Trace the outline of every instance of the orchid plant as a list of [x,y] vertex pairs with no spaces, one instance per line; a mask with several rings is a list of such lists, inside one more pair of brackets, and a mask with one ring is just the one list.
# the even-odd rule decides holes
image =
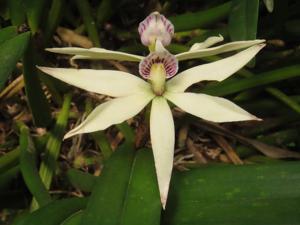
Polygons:
[[[150,134],[161,201],[164,209],[166,204],[173,165],[173,159],[175,140],[175,133],[173,117],[168,101],[174,104],[186,112],[203,119],[215,122],[227,122],[251,120],[260,120],[232,102],[223,98],[211,96],[205,94],[186,92],[187,87],[204,80],[213,81],[222,81],[236,72],[249,62],[264,46],[264,40],[241,41],[233,42],[215,47],[210,47],[223,40],[222,36],[209,38],[202,43],[194,44],[189,51],[173,55],[164,48],[170,44],[174,30],[172,23],[159,13],[155,12],[151,14],[139,24],[138,30],[141,38],[141,42],[149,48],[150,52],[146,57],[98,48],[87,49],[70,47],[66,48],[52,48],[47,50],[53,52],[74,55],[73,59],[101,59],[139,62],[139,74],[142,78],[126,72],[110,70],[103,70],[60,68],[39,67],[43,72],[72,85],[88,91],[110,96],[115,98],[97,106],[81,124],[67,133],[65,139],[78,134],[87,133],[103,130],[113,125],[127,120],[136,115],[152,101],[150,117]],[[193,67],[177,74],[179,61],[214,55],[239,49],[246,49],[229,57],[210,63]]]

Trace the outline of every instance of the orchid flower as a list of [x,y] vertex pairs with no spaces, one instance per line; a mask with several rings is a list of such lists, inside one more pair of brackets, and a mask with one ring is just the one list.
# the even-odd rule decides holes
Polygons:
[[[236,72],[246,64],[264,47],[263,40],[259,40],[230,43],[213,48],[206,48],[220,41],[222,37],[213,37],[202,43],[194,45],[189,51],[174,56],[163,47],[169,43],[169,38],[174,30],[167,20],[159,14],[150,14],[150,19],[146,19],[139,25],[144,29],[139,29],[143,43],[151,47],[153,51],[146,57],[96,48],[88,49],[76,48],[48,49],[58,53],[74,54],[79,58],[127,60],[139,62],[139,73],[142,78],[126,72],[110,70],[102,70],[59,68],[37,67],[42,71],[58,79],[82,89],[115,98],[97,106],[81,124],[67,133],[65,138],[84,133],[88,133],[102,130],[131,118],[136,115],[151,102],[150,125],[150,134],[161,201],[164,209],[166,204],[173,165],[173,159],[175,143],[175,129],[171,110],[168,101],[174,104],[186,112],[203,119],[215,122],[227,122],[251,120],[260,120],[230,101],[223,98],[198,93],[184,92],[187,88],[194,84],[204,80],[215,81],[222,81]],[[178,61],[216,54],[247,47],[248,48],[236,54],[220,60],[191,68],[178,73]]]

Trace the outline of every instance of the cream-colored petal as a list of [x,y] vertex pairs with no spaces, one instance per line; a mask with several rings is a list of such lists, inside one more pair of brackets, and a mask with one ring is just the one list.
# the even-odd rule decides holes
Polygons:
[[157,97],[153,99],[150,118],[150,130],[152,147],[153,151],[156,170],[159,188],[162,205],[164,209],[166,204],[170,182],[173,165],[174,150],[175,136],[174,124],[172,114],[169,106],[166,100],[162,97]]
[[117,98],[104,103],[96,107],[81,124],[72,130],[67,133],[64,138],[68,138],[77,134],[93,132],[106,129],[112,125],[121,123],[127,119],[131,118],[140,112],[149,102],[155,95],[145,93],[143,94],[139,94],[123,97]]
[[166,92],[164,95],[168,100],[172,102],[180,108],[188,113],[201,118],[207,120],[215,122],[231,122],[236,121],[257,120],[261,120],[244,110],[232,102],[226,99],[218,97],[210,96],[205,94],[189,93],[174,93]]
[[222,35],[218,35],[220,36],[214,36],[207,38],[204,42],[198,43],[193,44],[189,51],[191,52],[193,51],[197,51],[203,49],[205,49],[211,46],[216,44],[217,43],[222,42],[224,39]]
[[[62,48],[47,48],[46,50],[50,52],[63,54],[74,55],[86,56],[87,58],[84,59],[100,59],[111,60],[130,61],[134,61],[138,62],[142,60],[144,57],[142,56],[131,54],[126,53],[117,51],[113,51],[102,48],[92,48],[88,49],[76,47],[66,47]],[[79,56],[77,59],[81,59]]]
[[151,88],[149,84],[140,78],[131,74],[122,71],[106,70],[77,69],[61,68],[37,67],[42,71],[50,75],[67,83],[83,89],[89,91],[114,97],[127,96],[135,93],[144,92],[151,92]]
[[184,52],[176,55],[176,58],[180,61],[191,59],[215,55],[227,52],[245,48],[265,42],[265,40],[252,40],[250,41],[240,41],[232,42],[222,45],[216,47],[200,49],[198,50]]
[[201,65],[191,68],[180,73],[173,78],[167,82],[167,90],[174,92],[182,92],[190,86],[195,83],[205,80],[212,80],[221,81],[227,78],[236,72],[248,63],[265,45],[264,44],[260,44],[251,47],[234,55],[214,62]]

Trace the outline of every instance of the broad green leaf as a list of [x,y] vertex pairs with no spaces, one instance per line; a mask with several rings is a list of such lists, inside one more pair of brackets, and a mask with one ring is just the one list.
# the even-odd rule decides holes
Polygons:
[[229,15],[229,32],[231,39],[231,40],[235,41],[242,40],[249,40],[256,39],[257,28],[258,16],[259,4],[259,0],[232,0],[231,11]]
[[137,151],[132,167],[132,170],[124,203],[124,207],[120,223],[124,225],[159,225],[160,223],[161,205],[160,198],[155,170],[154,163],[153,155],[151,149],[141,149]]
[[164,225],[230,225],[234,224],[253,225],[271,225],[278,224],[282,225],[299,224],[300,218],[300,166],[299,162],[283,162],[281,163],[259,164],[238,166],[228,165],[221,165],[215,166],[211,165],[205,166],[189,171],[174,174],[173,180],[164,218]]
[[18,61],[22,56],[28,44],[30,34],[28,32],[19,35],[4,42],[0,45],[0,90],[3,88],[8,77],[15,67],[15,66]]
[[21,125],[20,134],[20,149],[21,153],[20,158],[20,168],[22,175],[27,187],[37,201],[39,206],[42,206],[48,204],[51,200],[51,198],[48,192],[39,175],[38,170],[36,166],[36,151],[31,139],[29,135],[29,131],[27,127],[25,125]]
[[59,200],[54,201],[30,214],[29,214],[23,219],[22,219],[13,225],[41,225],[39,224],[48,225],[58,225],[62,223],[64,221],[70,216],[76,212],[85,208],[88,200],[87,198],[71,198],[67,199]]
[[29,26],[30,27],[33,34],[35,34],[39,28],[40,24],[43,20],[41,19],[43,15],[45,12],[47,1],[45,0],[23,0],[23,2],[26,13]]
[[79,211],[75,213],[65,220],[61,225],[80,225],[82,219],[83,211]]
[[17,27],[13,26],[11,26],[1,29],[0,30],[0,44],[1,44],[6,41],[16,36],[17,36]]
[[83,191],[90,192],[94,186],[96,181],[96,176],[94,176],[88,173],[86,173],[76,169],[69,169],[67,172],[67,177],[70,182],[74,187],[79,189]]
[[109,224],[119,224],[121,214],[123,206],[123,202],[127,188],[128,182],[130,178],[131,167],[133,162],[134,156],[134,151],[133,146],[126,144],[120,147],[110,158],[106,163],[103,170],[102,174],[98,177],[82,220],[82,225],[91,224],[100,224],[104,225]]
[[135,153],[131,145],[126,144],[120,147],[110,158],[105,165],[102,174],[98,177],[93,189],[87,208],[84,213],[81,225],[90,224],[115,225],[123,224],[124,225],[155,225],[160,223],[160,218],[161,208],[153,158],[151,150],[147,149],[139,150]]
[[29,106],[31,110],[34,122],[36,126],[40,127],[44,127],[50,124],[52,120],[50,112],[50,107],[47,100],[42,88],[39,77],[39,72],[36,67],[37,57],[36,52],[34,46],[33,40],[31,40],[29,45],[24,55],[23,60],[23,71],[25,86],[26,94]]
[[10,16],[11,23],[16,26],[19,26],[25,23],[26,17],[24,10],[23,0],[9,0],[8,3],[9,12]]

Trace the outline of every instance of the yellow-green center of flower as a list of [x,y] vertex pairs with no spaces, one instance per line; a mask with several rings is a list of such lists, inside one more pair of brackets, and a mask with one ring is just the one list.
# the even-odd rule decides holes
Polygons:
[[153,64],[150,71],[149,80],[151,84],[153,92],[157,95],[160,96],[164,93],[165,89],[166,73],[166,71],[163,63],[156,63],[158,64]]

